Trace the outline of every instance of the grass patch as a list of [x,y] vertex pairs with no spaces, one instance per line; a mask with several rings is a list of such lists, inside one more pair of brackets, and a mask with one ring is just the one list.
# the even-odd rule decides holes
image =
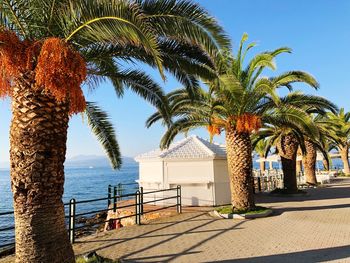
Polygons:
[[88,257],[81,256],[77,258],[76,259],[76,263],[117,263],[120,261],[116,260],[116,261],[109,259],[104,258],[97,255],[93,255],[93,256],[86,258]]
[[282,194],[280,195],[287,194],[285,195],[292,194],[307,194],[307,192],[303,190],[298,189],[297,191],[291,191],[287,189],[276,188],[277,189],[275,189],[269,193],[272,194]]
[[271,209],[265,207],[257,206],[253,209],[249,210],[241,210],[233,209],[231,205],[227,205],[229,206],[223,206],[216,209],[215,210],[221,214],[244,214],[246,215],[261,214]]
[[220,213],[223,214],[231,214],[233,211],[232,206],[223,206],[225,207],[220,207],[216,209],[215,210]]
[[256,210],[246,212],[245,214],[247,215],[256,214],[260,214],[264,213],[268,210],[270,210],[269,208],[263,207],[256,207]]
[[343,171],[339,170],[336,175],[336,176],[341,177],[350,177],[350,174],[345,174]]

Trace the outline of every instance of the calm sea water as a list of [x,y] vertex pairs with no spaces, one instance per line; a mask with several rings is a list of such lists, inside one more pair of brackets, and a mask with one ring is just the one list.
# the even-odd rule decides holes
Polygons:
[[[118,171],[113,171],[110,167],[100,168],[67,168],[65,172],[66,176],[65,181],[65,190],[63,200],[66,204],[71,198],[75,198],[77,201],[107,197],[108,184],[115,185],[119,183],[134,183],[138,178],[138,163],[127,163]],[[10,187],[10,178],[8,170],[0,170],[0,213],[13,210],[12,205],[12,193]],[[107,200],[91,203],[77,204],[77,214],[86,211],[98,210],[107,208]],[[0,232],[0,246],[9,243],[13,242],[13,238],[14,232],[12,231]],[[0,216],[0,228],[8,227],[13,225],[13,216]],[[137,186],[134,185],[125,190],[128,192],[133,192]]]

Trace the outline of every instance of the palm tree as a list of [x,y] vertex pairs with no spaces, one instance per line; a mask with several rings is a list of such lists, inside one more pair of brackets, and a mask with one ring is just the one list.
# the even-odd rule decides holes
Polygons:
[[[285,87],[291,88],[293,82],[304,82],[317,88],[317,83],[315,79],[305,72],[295,71],[288,72],[272,78],[260,77],[265,68],[275,69],[274,58],[281,53],[290,53],[290,48],[279,48],[274,51],[261,53],[255,56],[245,65],[245,58],[248,51],[255,45],[250,43],[243,51],[244,44],[247,39],[246,33],[241,41],[238,53],[235,57],[227,52],[217,58],[216,63],[218,70],[219,78],[209,83],[209,92],[203,91],[199,93],[196,98],[192,99],[181,90],[177,99],[172,98],[174,105],[181,105],[177,112],[171,112],[176,118],[170,123],[167,131],[161,141],[161,147],[168,147],[178,133],[199,127],[211,127],[213,131],[225,130],[227,156],[233,207],[237,210],[251,210],[255,208],[253,189],[252,166],[252,153],[251,134],[257,131],[269,116],[269,110],[279,103],[279,98],[276,93],[276,88]],[[148,125],[161,118],[156,114],[150,117]],[[288,111],[281,109],[279,113],[288,115]],[[270,101],[275,102],[274,106],[265,104]]]
[[336,148],[336,145],[333,139],[329,138],[324,138],[322,142],[321,141],[322,148],[326,154],[325,156],[324,154],[322,161],[324,170],[326,171],[330,171],[330,168],[332,164],[332,160],[329,153],[333,150],[337,149]]
[[[262,127],[258,134],[258,139],[267,139],[268,143],[272,146],[276,147],[277,151],[281,158],[282,167],[283,173],[283,179],[284,187],[287,191],[292,192],[297,191],[297,182],[296,178],[297,170],[296,172],[297,160],[296,162],[298,148],[303,142],[302,138],[303,130],[309,129],[308,133],[314,134],[315,130],[311,127],[306,127],[311,124],[306,113],[296,111],[295,115],[293,120],[280,120],[277,118],[268,122],[267,124]],[[305,125],[305,127],[301,127]],[[289,114],[292,115],[293,113]]]
[[333,113],[329,113],[327,117],[328,117],[327,123],[331,126],[335,126],[336,128],[335,132],[331,133],[333,134],[335,144],[338,149],[343,163],[344,171],[345,174],[350,174],[349,159],[350,134],[350,112],[345,112],[344,108],[341,108],[338,114]]
[[[269,148],[268,146],[269,146],[266,140],[261,140],[254,146],[254,150],[258,155],[261,159],[265,158],[268,152]],[[263,175],[265,171],[265,161],[261,161],[260,164],[260,170]]]
[[[310,115],[313,119],[313,123],[314,123],[318,131],[319,137],[316,141],[309,137],[304,138],[305,151],[303,155],[303,160],[302,160],[304,168],[305,174],[306,183],[312,185],[317,185],[316,171],[317,151],[318,149],[323,154],[323,158],[327,166],[329,162],[329,158],[328,154],[329,150],[326,144],[329,140],[333,140],[335,136],[332,136],[336,130],[335,126],[330,126],[328,122],[325,114]],[[334,114],[337,110],[337,108],[335,105],[330,104],[328,108],[332,110]]]
[[209,78],[215,76],[211,55],[216,53],[219,48],[229,48],[229,41],[222,29],[210,15],[198,5],[188,1],[162,0],[156,1],[98,0],[94,1],[68,0],[56,1],[13,0],[0,2],[0,70],[0,95],[12,97],[12,118],[10,132],[11,183],[13,194],[16,229],[16,262],[74,262],[74,254],[68,238],[64,220],[64,210],[62,200],[64,181],[64,166],[69,115],[85,111],[92,127],[108,150],[114,167],[120,166],[117,143],[108,143],[114,136],[103,111],[95,104],[86,104],[81,87],[85,80],[94,87],[105,79],[111,81],[118,96],[122,95],[125,89],[129,88],[154,105],[165,115],[166,109],[166,100],[160,87],[142,71],[124,66],[140,61],[158,69],[164,79],[164,69],[172,73],[191,93],[198,85],[197,77]]
[[[288,193],[292,193],[297,192],[296,167],[298,148],[305,154],[306,150],[305,141],[306,137],[314,142],[318,140],[320,136],[317,128],[311,117],[310,113],[315,112],[322,112],[326,110],[336,111],[336,106],[325,98],[317,96],[303,94],[300,92],[292,92],[281,99],[280,105],[288,105],[289,109],[295,114],[291,114],[289,119],[271,119],[258,133],[260,139],[268,139],[269,144],[276,147],[281,158],[282,168],[284,176],[284,187]],[[278,107],[276,110],[279,111]]]
[[304,140],[305,150],[302,157],[302,162],[304,169],[304,174],[306,182],[306,184],[313,185],[317,185],[316,168],[317,154],[317,150],[316,143],[315,143],[311,140],[307,138],[307,139]]

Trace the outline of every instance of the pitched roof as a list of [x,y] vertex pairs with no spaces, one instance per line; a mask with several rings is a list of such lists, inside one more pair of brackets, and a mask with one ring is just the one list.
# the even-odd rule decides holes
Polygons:
[[171,144],[169,148],[164,150],[157,149],[137,156],[136,155],[135,160],[138,161],[148,159],[217,159],[215,158],[226,159],[226,149],[224,145],[217,144],[215,143],[211,143],[208,141],[195,135],[193,135],[175,143]]

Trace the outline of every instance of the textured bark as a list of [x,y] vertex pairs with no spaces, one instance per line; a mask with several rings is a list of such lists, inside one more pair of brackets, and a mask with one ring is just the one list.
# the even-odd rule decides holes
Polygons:
[[297,192],[296,166],[296,161],[298,146],[298,142],[296,138],[293,134],[289,134],[285,135],[282,135],[280,142],[277,146],[278,151],[281,158],[282,168],[284,176],[284,188],[288,190],[286,191],[293,192]]
[[[262,174],[265,172],[265,162],[260,162],[260,170]],[[264,156],[262,155],[260,155],[260,158],[264,158]]]
[[325,171],[329,171],[330,169],[329,164],[330,163],[326,161],[328,160],[324,159],[322,161],[324,168]]
[[250,137],[249,133],[240,133],[234,130],[227,130],[226,133],[227,157],[228,163],[232,200],[232,204],[236,210],[250,210],[255,208],[254,195],[253,188],[252,165],[252,149]]
[[350,174],[349,161],[348,156],[349,150],[347,146],[343,147],[341,147],[340,150],[341,159],[343,163],[344,171],[345,174]]
[[316,185],[317,185],[316,170],[317,153],[315,145],[312,141],[308,140],[305,140],[305,145],[306,151],[303,157],[303,162],[305,174],[306,182],[307,184]]
[[10,133],[11,184],[14,202],[16,243],[16,263],[31,263],[48,262],[52,263],[75,262],[73,250],[69,241],[64,219],[64,207],[62,201],[64,181],[64,168],[63,164],[65,160],[67,131],[68,125],[68,108],[66,104],[58,104],[50,97],[34,91],[31,86],[31,78],[19,81],[13,91],[12,98],[12,117]]

